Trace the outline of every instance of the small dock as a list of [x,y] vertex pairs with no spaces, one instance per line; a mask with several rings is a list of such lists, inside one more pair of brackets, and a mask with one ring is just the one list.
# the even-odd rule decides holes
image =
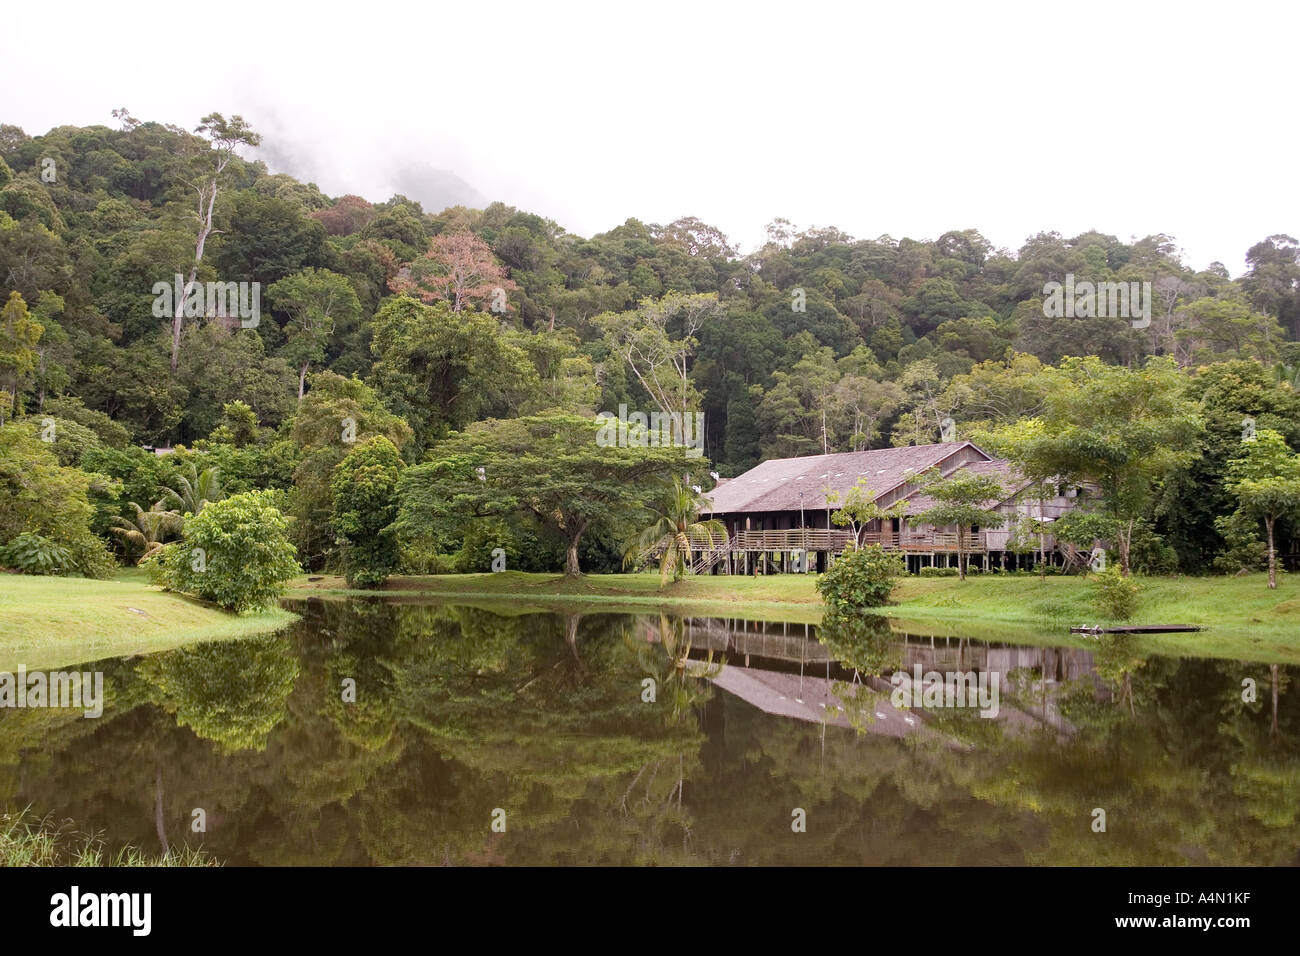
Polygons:
[[1135,626],[1079,626],[1070,628],[1070,633],[1081,634],[1134,634],[1196,632],[1205,629],[1201,626],[1185,625],[1139,625]]

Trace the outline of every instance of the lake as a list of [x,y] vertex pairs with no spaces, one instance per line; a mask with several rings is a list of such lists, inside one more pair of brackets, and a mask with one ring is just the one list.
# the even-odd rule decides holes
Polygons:
[[522,613],[417,601],[355,599],[290,602],[303,620],[276,635],[78,667],[102,672],[107,702],[99,719],[68,708],[0,710],[0,787],[7,812],[23,809],[102,833],[111,848],[130,842],[153,853],[188,842],[230,865],[704,864],[1053,865],[1297,864],[1300,860],[1300,715],[1294,667],[1143,655],[1133,638],[1105,638],[1038,647],[904,633],[871,619],[837,634],[801,624],[605,613]]

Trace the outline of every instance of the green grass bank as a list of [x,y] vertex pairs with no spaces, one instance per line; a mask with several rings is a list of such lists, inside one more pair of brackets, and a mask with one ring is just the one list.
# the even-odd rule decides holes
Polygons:
[[276,629],[292,622],[297,616],[283,608],[240,617],[148,584],[144,574],[132,568],[109,580],[31,576],[11,574],[0,575],[0,670],[13,671],[21,664],[29,669],[51,669],[112,657],[152,653],[199,641],[233,639]]
[[[419,597],[511,608],[643,611],[661,609],[684,614],[817,623],[823,607],[815,586],[816,575],[698,576],[660,587],[657,573],[589,575],[573,580],[560,575],[506,572],[483,574],[393,577],[379,593],[349,590],[340,576],[300,577],[293,582],[289,597],[379,594],[396,598]],[[1097,608],[1092,580],[1079,576],[975,575],[963,583],[955,578],[903,577],[893,593],[894,604],[884,610],[897,629],[919,634],[958,636],[1032,644],[1067,643],[1087,646],[1091,638],[1068,635],[1069,626],[1112,623]],[[1269,590],[1263,573],[1234,577],[1137,578],[1142,588],[1137,612],[1128,624],[1187,624],[1207,628],[1200,632],[1136,637],[1137,646],[1153,653],[1300,663],[1300,578],[1281,575],[1278,590]]]

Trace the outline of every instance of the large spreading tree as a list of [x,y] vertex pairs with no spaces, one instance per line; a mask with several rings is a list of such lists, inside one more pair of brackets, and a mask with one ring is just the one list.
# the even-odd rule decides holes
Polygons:
[[1195,405],[1185,396],[1185,379],[1171,359],[1154,358],[1139,369],[1108,365],[1096,356],[1065,359],[1053,374],[1053,386],[1045,398],[1040,428],[1030,430],[1011,452],[1028,476],[1054,476],[1062,482],[1094,484],[1099,490],[1103,509],[1112,520],[1122,573],[1128,576],[1134,527],[1146,512],[1162,479],[1190,460],[1202,427]]
[[561,535],[566,542],[565,574],[580,576],[579,547],[585,533],[598,521],[627,529],[633,528],[670,476],[699,465],[701,459],[687,459],[681,446],[638,447],[637,436],[622,432],[618,443],[597,442],[606,424],[601,419],[562,414],[478,422],[434,447],[427,462],[407,469],[402,481],[398,532],[417,534],[454,522],[487,517],[535,521]]

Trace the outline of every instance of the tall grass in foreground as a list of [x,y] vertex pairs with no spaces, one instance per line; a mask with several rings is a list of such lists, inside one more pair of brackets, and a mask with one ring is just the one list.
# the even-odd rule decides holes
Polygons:
[[175,867],[220,866],[219,862],[203,851],[186,847],[175,849],[165,856],[150,855],[130,845],[123,848],[109,856],[102,838],[94,834],[82,834],[73,829],[69,820],[56,824],[48,817],[33,821],[28,809],[16,814],[0,814],[0,866],[13,867],[71,866],[76,867],[141,867],[150,866]]

